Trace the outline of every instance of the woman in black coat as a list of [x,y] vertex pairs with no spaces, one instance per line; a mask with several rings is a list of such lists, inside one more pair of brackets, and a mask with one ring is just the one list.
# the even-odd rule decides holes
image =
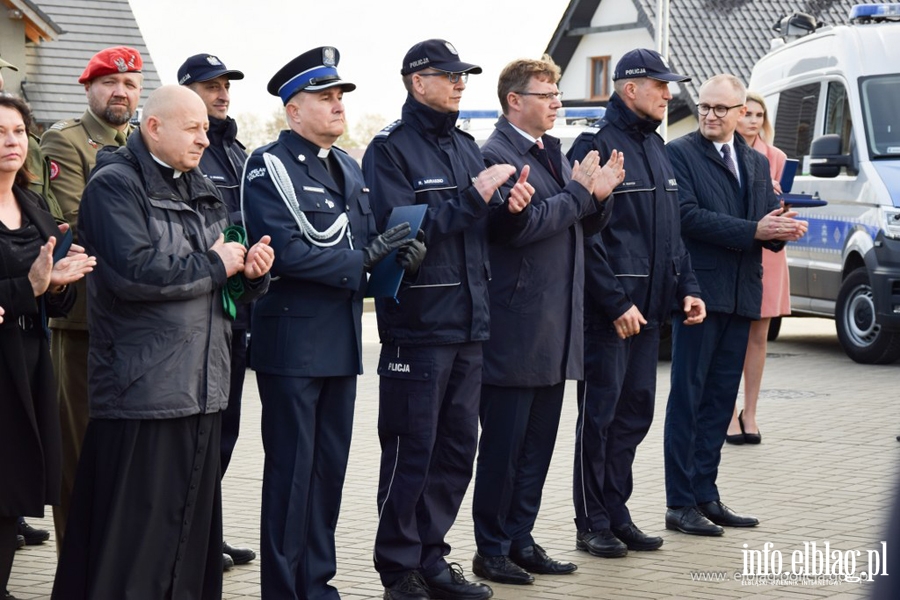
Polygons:
[[75,301],[74,289],[67,286],[91,271],[96,261],[76,245],[54,264],[54,250],[63,237],[43,198],[27,189],[29,175],[25,167],[28,142],[27,129],[31,122],[31,111],[21,99],[8,95],[0,95],[0,304],[4,311],[0,328],[0,483],[0,586],[5,598],[12,598],[6,591],[16,545],[17,520],[20,515],[42,517],[44,505],[58,503],[60,483],[60,434],[55,387],[50,359],[46,319],[50,316],[64,316]]

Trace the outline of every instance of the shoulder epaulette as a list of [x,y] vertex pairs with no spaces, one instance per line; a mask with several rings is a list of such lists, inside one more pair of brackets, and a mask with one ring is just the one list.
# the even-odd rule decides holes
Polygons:
[[50,128],[50,130],[57,130],[61,131],[81,124],[81,118],[74,118],[55,122]]
[[388,136],[394,131],[400,127],[403,123],[402,119],[399,119],[386,126],[374,136],[375,138],[379,137]]

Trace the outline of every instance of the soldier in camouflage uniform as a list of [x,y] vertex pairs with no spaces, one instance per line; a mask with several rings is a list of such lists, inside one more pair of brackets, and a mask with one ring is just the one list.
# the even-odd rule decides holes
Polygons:
[[[93,56],[78,81],[85,87],[89,108],[79,117],[58,122],[45,132],[41,140],[41,148],[50,161],[50,188],[55,195],[66,221],[75,229],[83,190],[96,161],[97,151],[104,146],[123,146],[133,128],[131,121],[137,108],[142,86],[142,58],[136,50],[126,47],[113,47],[102,50]],[[89,417],[87,386],[88,339],[85,283],[82,279],[77,285],[78,300],[66,319],[51,319],[51,352],[58,388],[62,432],[63,472],[61,505],[53,508],[57,547],[61,549],[80,450]],[[76,241],[79,233],[74,230]]]

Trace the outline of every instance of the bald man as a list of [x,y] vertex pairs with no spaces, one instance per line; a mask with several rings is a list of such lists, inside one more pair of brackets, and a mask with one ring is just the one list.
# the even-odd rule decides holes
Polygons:
[[52,597],[56,599],[125,598],[156,600],[163,598],[222,598],[222,537],[219,447],[222,411],[227,406],[231,325],[223,304],[223,286],[232,277],[244,288],[237,301],[249,301],[265,292],[274,255],[265,235],[249,250],[242,244],[223,240],[229,213],[212,183],[196,168],[208,143],[206,106],[193,91],[179,86],[165,86],[152,93],[145,106],[139,134],[131,136],[123,148],[102,151],[82,198],[78,224],[82,242],[98,259],[97,277],[88,284],[89,372],[90,417],[76,479],[71,512]]

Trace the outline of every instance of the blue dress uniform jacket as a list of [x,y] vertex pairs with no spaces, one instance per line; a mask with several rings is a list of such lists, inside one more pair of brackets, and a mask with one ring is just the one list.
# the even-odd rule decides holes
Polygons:
[[[530,166],[528,181],[535,189],[532,203],[517,215],[518,232],[491,243],[490,250],[493,277],[490,282],[491,338],[484,346],[483,384],[496,386],[537,387],[554,385],[566,379],[580,379],[583,374],[583,348],[584,252],[582,218],[597,214],[598,203],[584,186],[571,180],[571,168],[561,154],[559,140],[548,135],[541,137],[552,163],[566,185],[562,188],[531,150],[536,145],[516,131],[505,117],[501,117],[482,150],[487,164],[510,164],[516,167],[516,175],[501,189],[505,197],[525,164]],[[611,212],[604,202],[606,217]]]
[[[682,235],[703,293],[707,311],[738,315],[759,320],[762,295],[762,277],[761,250],[763,246],[777,252],[784,248],[784,242],[774,241],[762,242],[754,239],[758,221],[780,206],[772,188],[768,159],[748,146],[740,135],[734,135],[734,144],[740,168],[742,186],[732,177],[713,143],[695,131],[667,144],[667,151],[674,168],[679,187]],[[712,176],[712,169],[726,173],[728,177]]]
[[[246,163],[243,181],[243,205],[244,221],[250,237],[253,241],[270,234],[275,257],[271,273],[273,278],[268,294],[256,302],[252,318],[251,362],[255,370],[266,374],[306,377],[325,377],[355,375],[362,373],[361,332],[362,301],[366,285],[362,249],[377,234],[366,188],[353,159],[337,148],[330,150],[343,169],[344,188],[340,190],[316,155],[317,148],[292,131],[282,131],[277,141],[255,150]],[[316,247],[304,237],[272,180],[262,157],[266,152],[280,159],[286,168],[300,208],[315,229],[325,231],[343,213],[349,218],[349,234],[331,247]]]
[[379,228],[383,230],[394,206],[426,204],[428,209],[422,224],[428,252],[414,279],[406,281],[395,300],[388,298],[376,299],[379,332],[382,343],[395,345],[442,345],[486,340],[489,335],[489,308],[487,282],[490,276],[487,242],[488,213],[490,209],[471,182],[484,168],[482,156],[472,137],[455,126],[457,113],[445,114],[433,110],[409,97],[402,110],[402,119],[383,129],[368,146],[363,161],[364,178],[373,186],[372,205]]
[[666,156],[664,142],[657,132],[658,122],[642,119],[627,108],[615,93],[610,100],[605,116],[598,124],[599,130],[584,132],[575,141],[567,154],[570,161],[579,160],[595,148],[604,162],[615,148],[626,156],[626,177],[614,192],[617,202],[608,227],[587,240],[585,322],[607,328],[634,305],[648,321],[647,326],[656,328],[668,321],[675,304],[686,296],[700,297],[700,288],[692,270],[690,256],[682,243],[676,177]]

